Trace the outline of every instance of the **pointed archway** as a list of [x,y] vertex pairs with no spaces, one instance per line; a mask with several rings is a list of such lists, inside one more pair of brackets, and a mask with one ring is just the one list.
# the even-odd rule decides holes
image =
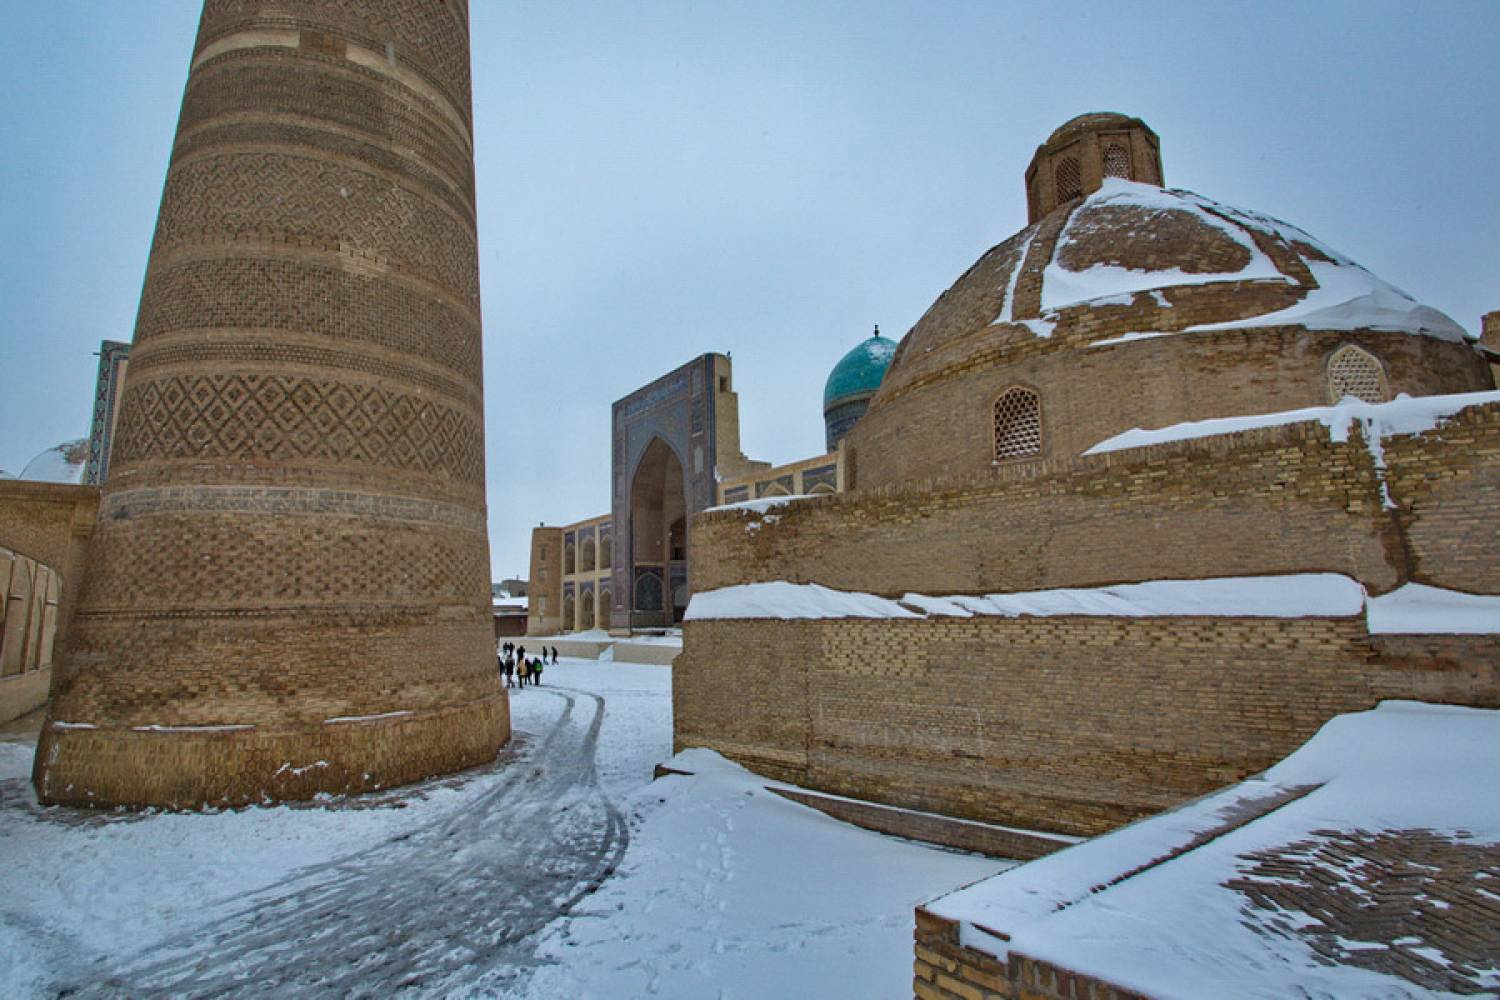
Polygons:
[[643,452],[631,482],[631,521],[630,528],[631,574],[629,594],[632,627],[662,627],[681,619],[682,611],[669,588],[675,566],[682,573],[686,563],[686,491],[682,464],[676,453],[660,438],[654,438]]

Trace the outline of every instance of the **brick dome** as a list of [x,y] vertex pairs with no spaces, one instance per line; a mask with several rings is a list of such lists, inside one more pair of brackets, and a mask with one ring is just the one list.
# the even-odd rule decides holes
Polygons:
[[[1423,305],[1295,226],[1188,192],[1106,175],[1090,195],[1068,201],[985,254],[939,297],[902,341],[868,412],[848,438],[860,463],[855,489],[974,472],[1014,460],[1073,457],[1106,437],[1135,427],[1155,428],[1185,421],[1324,405],[1345,390],[1364,396],[1421,395],[1489,389],[1493,383],[1465,330],[1440,311]],[[1118,128],[1122,115],[1077,118],[1053,135],[1068,141],[1078,130]]]
[[1045,146],[1053,146],[1085,132],[1100,129],[1128,128],[1134,125],[1143,124],[1140,120],[1123,114],[1111,112],[1091,112],[1077,116],[1055,129],[1047,139]]

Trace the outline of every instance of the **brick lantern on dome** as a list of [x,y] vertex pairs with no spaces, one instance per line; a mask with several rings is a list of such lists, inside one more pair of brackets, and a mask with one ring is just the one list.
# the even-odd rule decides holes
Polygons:
[[1142,120],[1115,113],[1090,113],[1078,116],[1056,129],[1036,151],[1025,175],[1028,209],[1028,224],[1036,222],[1060,206],[1098,191],[1105,177],[1116,177],[1160,186],[1164,184],[1158,137]]

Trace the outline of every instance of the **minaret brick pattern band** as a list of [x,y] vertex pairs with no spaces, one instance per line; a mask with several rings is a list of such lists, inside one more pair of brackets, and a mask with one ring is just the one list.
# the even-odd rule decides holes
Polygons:
[[509,736],[508,704],[497,680],[490,615],[468,24],[466,0],[206,0],[146,276],[114,450],[78,608],[58,668],[33,776],[44,802],[186,806],[252,803],[385,787],[491,760]]

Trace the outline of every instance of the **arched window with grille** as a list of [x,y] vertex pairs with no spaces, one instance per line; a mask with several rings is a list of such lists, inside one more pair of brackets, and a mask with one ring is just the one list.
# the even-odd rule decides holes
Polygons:
[[1131,175],[1129,154],[1125,147],[1117,143],[1111,143],[1106,147],[1103,157],[1103,172],[1104,176],[1129,179]]
[[1060,160],[1054,170],[1054,178],[1057,204],[1060,204],[1082,196],[1082,180],[1079,160],[1075,157],[1069,156]]
[[1039,396],[1034,390],[1021,386],[1014,386],[1003,392],[994,402],[994,457],[996,462],[1035,456],[1042,454],[1042,421]]
[[1336,404],[1348,395],[1368,403],[1381,403],[1390,400],[1390,390],[1384,369],[1378,358],[1356,345],[1349,344],[1341,347],[1330,356],[1327,369],[1329,402]]

